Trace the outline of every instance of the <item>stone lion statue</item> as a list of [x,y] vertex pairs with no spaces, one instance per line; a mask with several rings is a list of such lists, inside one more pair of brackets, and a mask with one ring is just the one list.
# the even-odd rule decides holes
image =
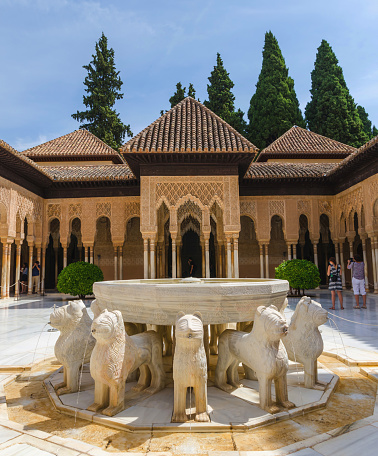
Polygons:
[[137,391],[145,390],[152,394],[164,388],[165,384],[165,375],[162,360],[162,340],[155,331],[149,331],[130,336],[126,333],[121,311],[108,311],[104,309],[92,323],[92,333],[97,342],[91,356],[90,369],[91,375],[95,381],[95,402],[87,409],[93,411],[104,409],[102,413],[109,416],[113,416],[124,409],[125,384],[128,375],[139,368],[140,372],[138,384],[132,390]]
[[204,333],[202,318],[200,313],[196,312],[192,315],[187,315],[183,312],[179,312],[176,319],[175,328],[175,336],[176,340],[173,364],[174,396],[174,406],[172,422],[187,422],[186,405],[187,388],[193,387],[195,398],[196,415],[194,420],[202,422],[206,422],[210,421],[207,412],[207,363],[203,337]]
[[283,340],[288,356],[290,360],[302,363],[304,367],[304,382],[306,388],[315,388],[317,383],[320,385],[317,378],[317,359],[323,351],[323,340],[318,327],[326,322],[328,317],[328,313],[319,303],[312,300],[308,297],[304,295],[298,303],[290,322],[288,334]]
[[91,334],[91,327],[92,321],[88,314],[84,303],[80,300],[76,301],[69,301],[67,305],[55,309],[50,316],[50,322],[51,326],[59,330],[60,334],[54,349],[56,358],[64,366],[64,381],[56,386],[57,394],[73,393],[78,391],[79,387],[79,375],[82,364],[89,362],[96,341]]
[[[288,357],[281,339],[287,334],[288,326],[284,318],[274,305],[267,307],[261,306],[257,308],[252,331],[248,333],[228,329],[220,336],[218,344],[218,360],[215,372],[215,385],[225,391],[230,391],[234,388],[241,386],[238,376],[238,365],[240,361],[255,372],[259,385],[260,407],[271,413],[276,413],[280,410],[279,405],[285,408],[293,408],[294,404],[288,400],[287,383]],[[271,385],[274,379],[277,406],[273,405],[271,394]]]

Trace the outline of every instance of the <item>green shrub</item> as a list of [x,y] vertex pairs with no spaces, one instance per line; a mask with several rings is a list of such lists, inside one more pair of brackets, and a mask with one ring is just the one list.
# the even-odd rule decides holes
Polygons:
[[317,266],[313,263],[307,260],[293,259],[294,260],[283,261],[275,270],[275,277],[278,279],[287,280],[291,288],[297,290],[297,294],[300,294],[300,290],[311,289],[318,287],[320,283],[320,275]]
[[85,262],[76,262],[69,265],[61,271],[58,277],[57,288],[59,292],[75,296],[77,295],[83,299],[87,295],[93,294],[93,284],[96,282],[105,280],[103,274],[100,268],[96,265]]

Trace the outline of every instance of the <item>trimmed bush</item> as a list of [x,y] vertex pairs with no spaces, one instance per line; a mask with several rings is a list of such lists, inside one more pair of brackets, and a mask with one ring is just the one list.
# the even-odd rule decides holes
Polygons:
[[79,262],[72,263],[62,270],[58,277],[57,288],[59,292],[75,296],[78,295],[82,300],[87,295],[93,294],[93,284],[96,282],[105,280],[103,274],[100,268],[96,265],[81,261]]
[[291,288],[297,290],[297,294],[300,295],[300,290],[311,289],[318,287],[320,283],[320,274],[316,265],[308,260],[294,259],[285,261],[275,268],[275,277],[278,279],[287,280]]

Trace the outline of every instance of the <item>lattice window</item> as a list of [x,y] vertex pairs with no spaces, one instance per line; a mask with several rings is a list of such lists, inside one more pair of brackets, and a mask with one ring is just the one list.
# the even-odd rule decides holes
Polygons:
[[81,203],[76,203],[78,204],[70,204],[69,207],[69,217],[71,220],[74,216],[75,217],[81,218],[82,212],[82,207]]
[[59,219],[61,218],[61,205],[59,204],[48,204],[47,212],[48,218],[55,217]]
[[224,192],[223,183],[219,182],[190,182],[186,183],[172,182],[166,182],[156,184],[156,201],[159,201],[163,196],[166,197],[170,205],[174,205],[182,198],[188,195],[191,195],[199,199],[203,205],[208,206],[214,197],[218,197],[223,202]]
[[96,206],[96,217],[104,216],[110,218],[111,216],[111,204],[110,202],[106,202],[104,203],[97,203]]

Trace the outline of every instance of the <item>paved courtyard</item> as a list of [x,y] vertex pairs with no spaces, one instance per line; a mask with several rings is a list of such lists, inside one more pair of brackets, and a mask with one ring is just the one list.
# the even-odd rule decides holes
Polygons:
[[[53,355],[53,347],[59,333],[50,331],[49,316],[54,306],[61,306],[68,299],[60,295],[51,295],[42,297],[34,295],[15,301],[0,301],[0,369],[0,382],[9,377],[11,366],[26,366],[41,360],[49,358]],[[330,293],[326,290],[314,290],[308,293],[329,311],[329,321],[321,328],[325,344],[325,353],[333,356],[352,366],[359,366],[365,374],[378,381],[378,306],[378,295],[369,294],[367,300],[367,310],[354,310],[354,297],[350,291],[344,292],[344,310],[328,310],[331,306]],[[341,456],[355,455],[358,450],[366,456],[378,454],[378,406],[373,416],[355,423],[347,429],[334,431],[298,443],[297,447],[292,445],[281,450],[244,452],[242,456],[295,454],[299,456],[334,455]],[[40,431],[33,431],[6,420],[3,413],[0,417],[0,455],[23,455],[27,456],[57,454],[61,455],[98,454],[110,454],[89,445],[69,439],[59,439]],[[298,299],[290,298],[286,312],[289,318]],[[227,455],[238,455],[239,451],[231,451]],[[90,306],[91,300],[86,300],[86,306]],[[216,455],[212,450],[206,453]],[[5,395],[1,389],[0,396]]]

